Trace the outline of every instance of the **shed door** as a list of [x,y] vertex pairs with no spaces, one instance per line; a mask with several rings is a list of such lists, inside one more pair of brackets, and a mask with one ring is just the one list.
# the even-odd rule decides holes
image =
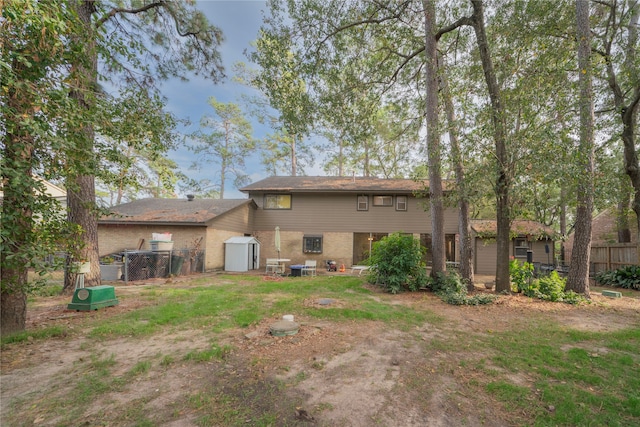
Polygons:
[[250,243],[248,246],[248,257],[247,264],[249,270],[256,270],[260,268],[259,263],[259,244],[255,243]]

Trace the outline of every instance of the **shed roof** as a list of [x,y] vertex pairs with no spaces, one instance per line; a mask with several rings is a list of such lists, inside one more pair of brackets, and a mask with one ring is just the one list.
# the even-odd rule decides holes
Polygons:
[[[555,236],[555,232],[550,227],[536,221],[530,220],[513,220],[511,227],[511,233],[520,236],[527,235],[552,238]],[[474,232],[487,236],[495,236],[497,232],[497,220],[479,220],[471,220],[471,226]]]
[[193,225],[202,225],[226,213],[246,204],[251,204],[255,207],[255,201],[248,199],[175,199],[149,198],[123,204],[110,208],[112,214],[104,216],[98,222],[102,224],[130,223],[145,224],[170,224]]
[[255,237],[251,236],[233,236],[225,241],[224,243],[227,244],[239,244],[260,243]]
[[385,179],[373,177],[338,177],[316,176],[273,176],[241,188],[241,192],[265,192],[269,191],[294,193],[299,192],[343,192],[356,193],[360,192],[399,193],[410,193],[424,191],[428,188],[428,180],[422,180],[417,181],[410,179]]

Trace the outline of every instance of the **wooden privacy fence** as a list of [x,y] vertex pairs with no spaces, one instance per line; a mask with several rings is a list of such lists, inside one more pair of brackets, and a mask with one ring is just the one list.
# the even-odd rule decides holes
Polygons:
[[614,270],[623,266],[630,265],[638,265],[637,246],[635,243],[621,243],[602,246],[592,246],[591,249],[590,260],[592,273],[597,273],[601,271],[605,271]]

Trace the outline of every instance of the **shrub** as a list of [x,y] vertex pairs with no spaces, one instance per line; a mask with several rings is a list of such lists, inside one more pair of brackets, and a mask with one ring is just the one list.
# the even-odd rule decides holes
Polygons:
[[385,287],[388,292],[396,293],[406,290],[415,291],[427,285],[428,280],[423,259],[425,248],[421,246],[419,241],[412,236],[403,235],[399,233],[394,233],[373,244],[371,256],[368,263],[371,267],[368,279],[371,283],[375,283]]
[[558,275],[557,271],[553,271],[547,276],[539,278],[537,281],[538,292],[542,295],[542,299],[553,301],[562,301],[564,297],[564,291],[566,284],[566,280]]
[[490,304],[495,300],[495,296],[487,294],[478,294],[471,297],[467,296],[467,288],[458,274],[454,272],[455,273],[445,274],[439,273],[435,280],[431,282],[430,286],[431,290],[439,296],[446,303],[454,305],[477,305]]
[[566,279],[560,276],[556,271],[553,271],[548,275],[535,280],[530,287],[523,291],[523,294],[529,297],[541,299],[554,302],[563,302],[571,304],[577,304],[586,301],[584,297],[572,291],[565,292],[564,290],[566,286]]
[[597,273],[596,277],[596,281],[600,284],[605,286],[618,287],[626,289],[640,290],[640,265],[633,265],[619,268],[619,269]]
[[516,285],[516,292],[523,292],[527,293],[530,289],[531,278],[533,277],[534,266],[530,263],[525,262],[521,264],[518,260],[512,259],[509,264],[509,267],[511,282]]

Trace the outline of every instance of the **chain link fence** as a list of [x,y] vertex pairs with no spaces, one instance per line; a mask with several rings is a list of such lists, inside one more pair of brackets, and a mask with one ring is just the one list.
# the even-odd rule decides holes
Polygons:
[[205,256],[205,250],[196,249],[180,249],[182,250],[162,251],[137,251],[139,250],[126,251],[121,254],[122,272],[121,279],[127,283],[131,281],[137,281],[155,278],[173,277],[205,272],[204,264]]

